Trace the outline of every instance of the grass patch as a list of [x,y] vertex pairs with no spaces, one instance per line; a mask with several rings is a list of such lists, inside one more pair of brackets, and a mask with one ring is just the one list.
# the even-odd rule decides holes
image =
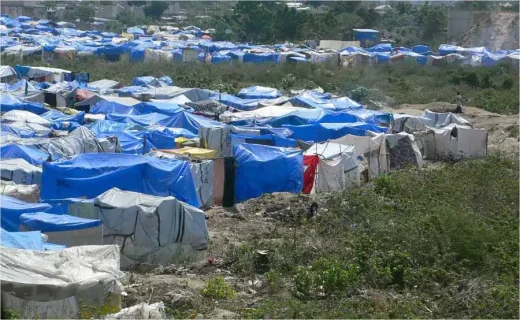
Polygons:
[[508,133],[508,137],[517,138],[519,137],[519,126],[517,125],[511,125],[506,128],[506,132]]
[[269,271],[266,277],[265,298],[255,307],[243,307],[241,315],[247,318],[499,318],[515,318],[519,317],[518,300],[518,253],[519,209],[518,162],[490,156],[484,159],[460,162],[440,169],[424,170],[410,169],[392,172],[379,178],[370,186],[348,190],[331,198],[325,207],[329,210],[312,221],[302,222],[293,235],[283,231],[271,237],[278,241],[253,239],[247,242],[248,247],[269,249]]
[[[75,71],[86,71],[90,73],[92,81],[102,79],[113,79],[129,85],[134,77],[148,75],[158,77],[168,75],[174,80],[175,85],[183,87],[193,87],[225,90],[230,93],[237,93],[241,88],[253,85],[259,85],[275,87],[283,90],[321,87],[325,90],[342,96],[349,95],[365,103],[371,100],[385,103],[391,106],[407,103],[412,104],[423,104],[433,102],[454,102],[458,90],[467,100],[467,105],[503,114],[517,114],[519,106],[519,87],[518,72],[509,65],[500,64],[491,68],[447,66],[438,67],[411,65],[388,65],[362,66],[351,69],[343,69],[325,64],[309,64],[301,65],[283,64],[279,65],[269,64],[259,65],[235,63],[210,65],[199,63],[190,64],[153,62],[147,63],[129,63],[127,56],[118,62],[109,62],[99,58],[89,57],[79,57],[74,60],[55,60],[49,63],[38,60],[25,60],[23,64],[40,66],[45,65]],[[4,57],[3,64],[13,66],[19,62],[13,57]]]

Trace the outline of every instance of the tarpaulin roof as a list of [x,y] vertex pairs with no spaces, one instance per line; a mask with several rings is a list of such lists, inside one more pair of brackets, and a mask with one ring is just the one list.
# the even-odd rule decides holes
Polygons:
[[49,159],[50,155],[39,150],[22,145],[14,144],[8,144],[0,146],[0,158],[8,159],[13,158],[21,158],[33,165],[40,165],[48,159]]
[[235,183],[235,200],[239,202],[258,197],[265,193],[280,192],[288,192],[297,193],[301,192],[303,184],[303,154],[299,150],[252,144],[240,144],[233,147],[233,155],[237,163]]
[[250,86],[252,87],[247,87],[240,90],[237,95],[239,97],[247,99],[274,99],[279,97],[282,95],[277,89],[273,88],[258,86]]
[[36,114],[40,114],[44,113],[49,110],[44,108],[43,104],[41,103],[23,100],[16,96],[8,93],[2,93],[0,96],[0,103],[2,110],[2,112],[6,112],[12,110],[24,110],[29,111]]
[[96,227],[101,225],[101,220],[95,219],[89,219],[63,214],[63,215],[41,212],[36,212],[32,213],[25,213],[20,216],[20,224],[33,230],[37,230],[43,232],[53,232],[77,230]]
[[141,114],[155,113],[159,113],[167,115],[172,115],[184,110],[184,109],[177,104],[172,102],[141,102],[133,107]]
[[1,238],[0,245],[4,247],[14,248],[21,249],[42,251],[43,250],[59,250],[67,247],[66,246],[44,242],[43,237],[40,231],[16,232],[11,232],[1,229],[0,234]]
[[171,126],[172,121],[171,116],[159,113],[153,112],[154,113],[132,115],[130,114],[107,114],[105,119],[120,122],[133,123],[145,126],[157,124],[167,126]]
[[129,106],[112,101],[104,100],[100,100],[94,104],[90,109],[90,113],[95,114],[111,114],[132,115],[136,115],[141,114],[133,106]]
[[20,223],[20,215],[24,213],[37,212],[43,212],[48,210],[52,207],[50,205],[43,203],[28,203],[18,199],[8,196],[4,195],[0,195],[1,204],[0,208],[1,220],[1,227],[8,231],[18,231]]
[[127,154],[105,153],[96,154],[81,154],[70,160],[53,163],[45,163],[43,167],[41,199],[52,199],[76,197],[82,197],[93,198],[114,187],[126,190],[161,196],[173,196],[182,201],[195,206],[199,206],[192,176],[190,170],[189,163],[181,161],[160,159]]
[[318,123],[306,125],[284,125],[284,127],[291,129],[294,134],[289,138],[307,141],[322,142],[331,139],[336,139],[348,134],[363,136],[365,135],[367,130],[375,132],[385,132],[386,129],[375,125],[362,122],[357,122],[355,123]]
[[99,120],[92,124],[89,128],[96,136],[100,134],[109,134],[118,132],[126,130],[144,130],[144,127],[135,123],[117,122],[109,120]]

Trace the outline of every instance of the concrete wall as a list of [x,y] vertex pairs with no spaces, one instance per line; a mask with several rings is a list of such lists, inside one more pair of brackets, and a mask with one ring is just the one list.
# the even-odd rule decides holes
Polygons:
[[448,26],[447,35],[448,39],[456,38],[471,28],[473,24],[473,11],[470,9],[462,9],[450,8],[448,11]]

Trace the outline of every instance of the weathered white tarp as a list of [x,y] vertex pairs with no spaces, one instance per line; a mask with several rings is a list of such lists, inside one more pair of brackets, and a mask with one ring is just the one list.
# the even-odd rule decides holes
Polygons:
[[123,191],[113,188],[100,195],[92,202],[82,203],[69,208],[68,214],[93,219],[102,219],[104,226],[104,244],[118,244],[121,248],[121,266],[126,267],[139,263],[161,264],[168,263],[181,247],[184,250],[203,250],[208,248],[208,236],[204,212],[172,197],[159,197],[128,191]]
[[29,163],[21,158],[14,158],[10,159],[0,159],[0,169],[1,179],[7,181],[11,181],[17,184],[22,184],[26,185],[37,184],[37,185],[41,184],[41,179],[42,169]]
[[[14,311],[22,318],[40,318],[44,319],[55,318],[79,318],[82,304],[95,307],[108,303],[120,308],[120,295],[123,291],[119,279],[124,275],[120,270],[118,246],[110,246],[83,246],[64,249],[57,251],[38,251],[3,247],[0,251],[0,267],[2,308]],[[111,295],[111,299],[106,298]]]

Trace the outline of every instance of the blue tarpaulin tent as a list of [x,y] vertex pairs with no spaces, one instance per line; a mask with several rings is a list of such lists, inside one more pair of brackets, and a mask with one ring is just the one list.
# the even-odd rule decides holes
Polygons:
[[38,212],[44,212],[50,209],[52,207],[50,205],[43,203],[28,203],[18,199],[8,196],[4,195],[0,195],[1,203],[0,209],[1,219],[1,227],[8,231],[18,231],[20,223],[20,215],[25,213]]
[[48,109],[44,108],[43,104],[35,102],[23,100],[16,96],[8,93],[2,93],[0,96],[0,103],[2,111],[3,112],[14,110],[25,110],[39,115],[48,111]]
[[266,63],[278,63],[280,55],[277,53],[245,53],[243,57],[243,62],[246,63],[255,63],[259,64]]
[[21,249],[42,251],[45,250],[59,250],[67,247],[66,246],[49,243],[44,242],[43,237],[40,231],[18,232],[11,232],[1,229],[0,232],[1,239],[0,246]]
[[22,145],[14,144],[8,144],[0,146],[0,158],[6,159],[21,158],[30,163],[37,166],[48,160],[50,156],[49,154],[33,148]]
[[166,102],[143,102],[136,105],[133,107],[141,114],[158,113],[166,115],[173,115],[177,113],[186,110],[175,103],[171,102],[164,101]]
[[249,199],[258,197],[265,193],[280,192],[288,192],[297,193],[301,192],[303,184],[303,155],[301,151],[297,150],[253,144],[241,144],[233,147],[233,155],[237,164],[235,183],[235,198],[236,202],[241,202]]
[[292,139],[273,134],[249,135],[235,134],[231,134],[231,145],[233,146],[246,143],[253,144],[259,144],[280,147],[293,148],[297,148],[297,141]]
[[354,33],[354,36],[355,40],[373,40],[378,38],[379,32],[379,31],[372,29],[353,29]]
[[7,125],[9,124],[1,123],[0,126],[0,131],[4,133],[9,133],[17,136],[23,138],[28,138],[35,137],[36,135],[34,131],[17,128]]
[[217,93],[210,96],[210,98],[218,101],[226,105],[234,108],[239,110],[246,111],[255,109],[258,105],[258,102],[263,99],[245,99],[229,94],[225,93],[219,94]]
[[54,232],[78,230],[88,228],[93,228],[101,225],[102,221],[98,219],[89,219],[63,214],[62,215],[42,212],[36,212],[32,213],[25,213],[20,216],[20,224],[33,230],[37,230],[43,232]]
[[365,135],[367,130],[375,132],[386,132],[386,129],[375,125],[362,122],[358,122],[354,123],[317,123],[306,125],[283,125],[293,131],[293,135],[289,138],[307,141],[322,142],[332,139],[336,139],[349,134],[361,136]]
[[110,114],[133,115],[140,115],[139,111],[132,106],[123,105],[116,102],[104,100],[100,100],[91,107],[90,113],[95,114]]
[[114,187],[124,190],[132,191],[159,196],[173,196],[182,201],[194,206],[199,207],[194,183],[188,162],[119,153],[99,153],[95,154],[81,154],[70,160],[43,164],[41,199],[53,199],[77,197],[93,198]]

